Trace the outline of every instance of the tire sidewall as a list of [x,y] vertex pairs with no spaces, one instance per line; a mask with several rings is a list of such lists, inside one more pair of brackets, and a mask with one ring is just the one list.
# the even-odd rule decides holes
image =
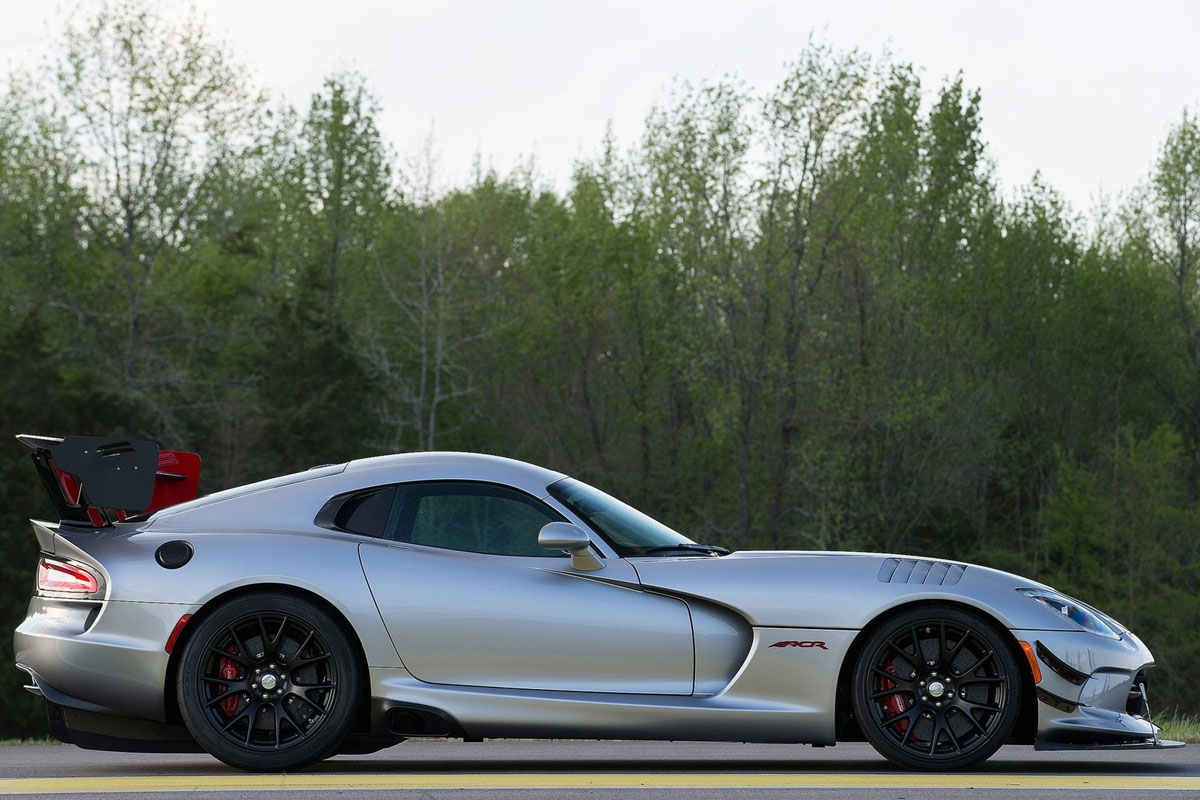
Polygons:
[[[987,759],[1008,741],[1019,717],[1022,700],[1022,679],[1019,665],[1007,640],[1008,634],[982,615],[949,606],[930,606],[901,612],[878,627],[868,638],[859,652],[853,672],[851,693],[854,711],[863,734],[879,753],[896,765],[909,769],[930,770],[955,770],[970,767]],[[988,645],[995,653],[1007,676],[1005,706],[999,722],[985,743],[956,758],[931,758],[903,749],[877,728],[867,695],[868,673],[872,667],[871,660],[880,647],[899,630],[918,623],[943,621],[966,626],[981,636],[986,635]]]
[[[251,771],[284,771],[295,770],[332,755],[350,730],[354,722],[362,687],[362,669],[356,648],[341,624],[328,612],[312,602],[292,595],[257,593],[231,600],[204,617],[188,637],[180,658],[176,684],[178,706],[186,726],[198,743],[210,754],[229,765]],[[321,634],[335,658],[338,685],[333,704],[325,720],[311,738],[277,751],[253,750],[239,747],[215,729],[200,703],[199,674],[208,645],[212,638],[236,620],[252,613],[276,613],[302,620]]]

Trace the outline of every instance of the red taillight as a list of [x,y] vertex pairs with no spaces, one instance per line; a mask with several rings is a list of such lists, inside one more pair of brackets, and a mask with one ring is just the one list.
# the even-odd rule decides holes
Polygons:
[[84,568],[43,556],[39,564],[37,585],[39,591],[85,594],[96,593],[99,588],[98,580],[93,574]]

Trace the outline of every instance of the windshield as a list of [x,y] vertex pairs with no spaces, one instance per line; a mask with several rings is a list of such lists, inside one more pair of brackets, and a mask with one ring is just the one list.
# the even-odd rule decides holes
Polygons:
[[548,489],[550,494],[581,518],[623,555],[636,555],[652,549],[681,545],[695,545],[691,540],[643,513],[599,490],[579,481],[567,478],[550,485]]

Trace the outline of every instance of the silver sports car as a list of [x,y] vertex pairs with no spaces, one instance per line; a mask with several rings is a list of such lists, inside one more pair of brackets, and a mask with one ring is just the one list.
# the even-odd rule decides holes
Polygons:
[[16,665],[30,675],[28,690],[45,698],[50,729],[59,739],[87,748],[141,751],[199,749],[247,770],[291,770],[338,753],[365,753],[413,737],[510,737],[722,740],[827,745],[866,738],[887,759],[908,768],[946,770],[976,765],[1008,741],[1052,748],[1169,746],[1151,721],[1144,688],[1153,655],[1133,633],[1101,612],[1035,581],[970,564],[908,556],[837,552],[734,552],[696,542],[595,488],[554,471],[504,458],[462,452],[389,455],[332,465],[194,498],[200,458],[133,439],[23,437],[61,519],[31,523],[41,547],[35,596],[15,636]]

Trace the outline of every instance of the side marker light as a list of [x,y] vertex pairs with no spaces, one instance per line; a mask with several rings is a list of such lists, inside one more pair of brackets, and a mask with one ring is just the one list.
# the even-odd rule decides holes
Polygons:
[[1019,641],[1019,644],[1023,651],[1027,659],[1032,672],[1035,684],[1040,684],[1042,680],[1041,670],[1033,649],[1027,642]]
[[190,614],[184,614],[175,625],[165,644],[165,651],[170,654],[179,636],[192,615]]

